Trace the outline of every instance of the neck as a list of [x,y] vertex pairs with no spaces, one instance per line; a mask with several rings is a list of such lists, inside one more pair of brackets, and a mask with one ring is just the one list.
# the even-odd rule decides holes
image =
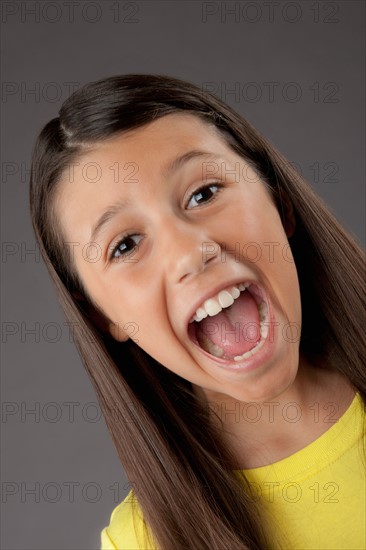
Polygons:
[[195,388],[197,395],[209,403],[211,420],[219,428],[225,447],[231,451],[233,458],[232,469],[255,468],[276,462],[300,450],[319,437],[337,421],[345,412],[354,398],[355,390],[344,376],[334,370],[316,367],[301,359],[295,380],[285,391],[265,402],[257,403],[246,403],[222,394],[213,396],[200,388]]

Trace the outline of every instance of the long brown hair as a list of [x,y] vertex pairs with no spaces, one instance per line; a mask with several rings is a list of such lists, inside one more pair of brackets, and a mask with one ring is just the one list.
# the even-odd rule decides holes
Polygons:
[[299,352],[321,368],[322,360],[345,375],[366,403],[366,345],[364,336],[366,307],[363,252],[356,240],[344,230],[323,202],[283,157],[242,117],[218,98],[202,91],[191,83],[160,75],[129,74],[107,78],[84,86],[64,102],[57,117],[46,124],[37,139],[33,153],[30,186],[30,206],[34,231],[44,260],[55,286],[66,317],[74,328],[74,340],[92,382],[122,465],[133,488],[147,525],[146,536],[151,535],[161,550],[182,550],[193,546],[202,550],[258,550],[266,545],[263,529],[264,519],[245,487],[246,479],[239,480],[229,466],[232,458],[209,420],[208,411],[198,402],[190,383],[167,369],[138,347],[132,338],[125,342],[116,342],[103,328],[103,316],[87,294],[74,268],[71,249],[64,241],[53,210],[55,193],[60,178],[85,148],[117,133],[136,128],[170,113],[186,111],[214,124],[234,151],[252,165],[271,191],[284,224],[287,200],[291,201],[296,219],[296,231],[289,241],[298,272],[302,305],[302,329]]

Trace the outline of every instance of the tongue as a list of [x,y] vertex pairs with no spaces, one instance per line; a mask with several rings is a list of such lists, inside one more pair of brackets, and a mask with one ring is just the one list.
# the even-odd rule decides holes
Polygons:
[[207,344],[207,338],[214,344],[223,350],[227,358],[232,358],[243,354],[253,348],[260,339],[260,322],[258,308],[257,304],[251,294],[246,290],[239,296],[229,308],[226,308],[216,315],[212,317],[208,316],[199,323],[196,323],[196,332],[198,341],[203,348],[210,353],[212,353]]

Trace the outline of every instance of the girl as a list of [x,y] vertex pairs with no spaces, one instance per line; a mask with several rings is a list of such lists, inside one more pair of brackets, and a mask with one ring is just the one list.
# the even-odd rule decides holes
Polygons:
[[108,78],[89,84],[72,95],[40,133],[33,154],[30,201],[34,231],[67,318],[75,327],[75,342],[92,381],[121,462],[132,488],[128,496],[112,513],[110,525],[101,532],[102,549],[234,550],[273,548],[365,548],[365,474],[364,433],[366,392],[364,263],[360,246],[338,223],[314,191],[263,137],[221,100],[184,81],[164,76],[134,74]]

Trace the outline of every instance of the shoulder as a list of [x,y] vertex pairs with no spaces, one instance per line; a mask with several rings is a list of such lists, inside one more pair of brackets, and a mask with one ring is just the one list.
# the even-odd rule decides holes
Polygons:
[[153,547],[148,545],[148,543],[145,539],[145,535],[144,522],[141,510],[138,504],[134,491],[131,489],[127,496],[112,512],[109,525],[102,530],[101,535],[101,550],[153,550]]

